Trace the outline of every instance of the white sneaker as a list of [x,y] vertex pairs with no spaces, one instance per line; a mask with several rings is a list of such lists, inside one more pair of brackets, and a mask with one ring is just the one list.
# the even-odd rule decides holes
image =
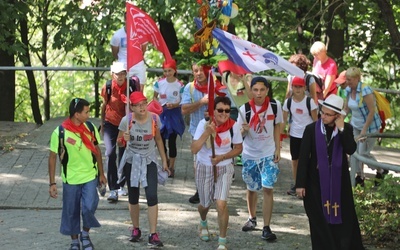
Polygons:
[[127,193],[125,189],[123,188],[125,187],[121,187],[118,191],[118,195],[121,196],[127,196]]

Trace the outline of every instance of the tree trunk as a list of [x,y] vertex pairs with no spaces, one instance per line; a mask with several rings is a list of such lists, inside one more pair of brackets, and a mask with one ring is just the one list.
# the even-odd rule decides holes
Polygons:
[[[34,120],[36,124],[43,124],[40,111],[38,99],[38,93],[35,78],[33,72],[34,71],[27,70],[26,72],[28,80],[30,92],[31,104],[32,111]],[[27,19],[22,19],[24,20],[20,20],[21,36],[22,43],[25,45],[21,57],[24,64],[24,66],[31,66],[30,55],[29,47],[28,34],[28,30]]]
[[[15,111],[15,71],[11,70],[2,70],[0,73],[0,121],[14,121]],[[0,66],[15,66],[14,55],[9,52],[11,51],[6,48],[5,50],[0,49]],[[9,30],[6,32],[10,32],[10,36],[6,38],[6,42],[10,47],[14,44],[14,40],[13,35],[16,32],[13,30]],[[10,28],[9,26],[5,28]]]
[[339,0],[330,0],[328,11],[328,19],[326,34],[326,46],[328,47],[328,51],[330,55],[336,62],[339,65],[343,64],[343,56],[345,45],[345,38],[344,40],[345,28],[338,29],[333,27],[333,22],[338,19],[345,23],[346,14],[345,13],[345,7],[344,9],[345,4],[343,0],[337,1]]
[[385,0],[378,0],[376,1],[382,13],[382,17],[386,24],[391,38],[392,44],[392,45],[391,49],[398,59],[400,62],[400,35],[399,28],[396,23],[396,21],[394,17],[392,6],[391,6],[389,1]]

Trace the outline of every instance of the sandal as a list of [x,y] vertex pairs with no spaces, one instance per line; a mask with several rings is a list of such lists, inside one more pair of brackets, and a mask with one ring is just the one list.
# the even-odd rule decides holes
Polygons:
[[78,243],[71,243],[69,250],[80,250],[80,244]]
[[173,169],[169,171],[171,172],[170,175],[168,177],[170,178],[174,178],[175,170]]
[[[95,249],[91,241],[89,236],[82,236],[82,232],[80,235],[80,240],[82,243],[82,249],[84,250],[91,247],[92,249],[93,250]],[[89,243],[85,245],[84,245],[83,241],[88,241]]]

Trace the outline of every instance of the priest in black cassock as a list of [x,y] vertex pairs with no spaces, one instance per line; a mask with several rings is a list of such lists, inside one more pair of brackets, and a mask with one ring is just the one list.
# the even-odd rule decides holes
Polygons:
[[356,150],[357,145],[354,140],[353,129],[351,125],[343,121],[343,99],[335,95],[331,95],[324,101],[320,100],[321,108],[320,110],[321,118],[315,122],[307,126],[304,132],[300,152],[296,182],[296,192],[298,196],[303,198],[305,210],[309,220],[312,248],[316,250],[357,250],[364,249],[361,238],[358,220],[355,210],[352,189],[350,179],[347,156],[353,154]]

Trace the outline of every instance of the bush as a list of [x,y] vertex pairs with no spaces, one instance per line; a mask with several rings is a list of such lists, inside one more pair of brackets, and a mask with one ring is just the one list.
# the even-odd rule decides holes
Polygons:
[[398,246],[400,239],[399,240],[400,230],[400,178],[390,175],[386,175],[384,179],[380,182],[378,186],[374,186],[374,179],[365,182],[365,188],[358,186],[354,189],[354,195],[356,212],[360,223],[360,227],[364,242],[369,245],[374,245],[377,247],[388,247],[392,249],[392,247]]

